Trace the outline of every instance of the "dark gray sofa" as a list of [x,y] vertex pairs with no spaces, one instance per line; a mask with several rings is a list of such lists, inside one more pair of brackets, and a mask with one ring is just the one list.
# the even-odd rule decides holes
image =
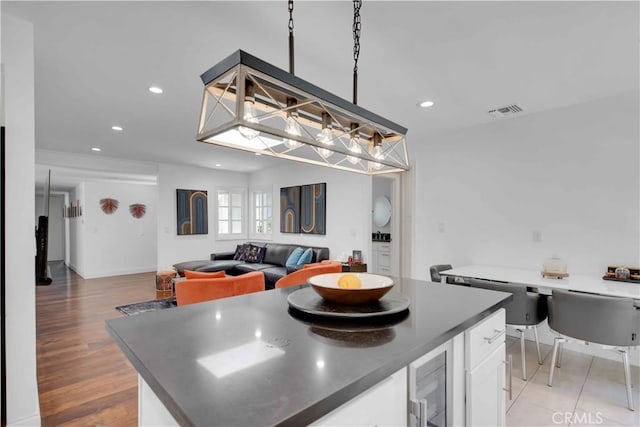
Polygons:
[[[276,281],[287,274],[292,271],[287,271],[285,264],[291,252],[298,247],[305,249],[310,247],[294,244],[288,244],[256,242],[249,242],[254,245],[266,248],[265,255],[262,263],[250,263],[243,261],[233,260],[235,251],[228,252],[212,253],[209,260],[204,260],[190,261],[173,264],[176,270],[182,277],[184,270],[188,270],[206,272],[212,272],[224,270],[227,275],[237,275],[255,271],[262,271],[265,276],[265,289],[273,289]],[[312,263],[329,259],[329,249],[325,247],[312,247],[313,251]]]

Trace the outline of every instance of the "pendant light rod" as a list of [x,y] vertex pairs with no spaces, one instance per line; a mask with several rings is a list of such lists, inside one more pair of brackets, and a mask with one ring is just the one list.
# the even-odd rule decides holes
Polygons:
[[352,27],[354,43],[353,52],[354,61],[353,76],[353,104],[357,104],[358,72],[358,62],[360,51],[360,40],[361,26],[360,9],[362,5],[362,0],[353,0],[354,14]]
[[289,36],[288,40],[289,46],[289,73],[294,74],[294,36],[293,29],[294,31],[293,10],[294,6],[293,4],[293,0],[288,0],[289,21],[288,24]]

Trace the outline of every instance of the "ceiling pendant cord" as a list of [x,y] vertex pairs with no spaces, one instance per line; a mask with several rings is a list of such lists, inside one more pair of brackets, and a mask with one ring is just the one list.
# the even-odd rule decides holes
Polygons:
[[293,4],[293,0],[288,0],[288,7],[289,15],[288,28],[289,36],[288,40],[289,44],[289,72],[294,75],[294,36],[293,29],[294,31],[293,10],[294,6]]
[[353,75],[353,104],[357,104],[357,97],[358,75],[358,62],[360,51],[360,44],[361,24],[360,9],[362,5],[362,0],[353,0],[354,14],[352,27],[354,44],[353,51],[354,62]]

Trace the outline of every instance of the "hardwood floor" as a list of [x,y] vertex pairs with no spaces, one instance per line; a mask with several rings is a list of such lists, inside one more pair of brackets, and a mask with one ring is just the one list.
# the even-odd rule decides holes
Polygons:
[[155,273],[148,273],[86,280],[69,270],[61,263],[51,264],[53,281],[52,285],[36,287],[37,370],[42,426],[137,426],[137,374],[108,334],[104,326],[104,320],[123,316],[114,308],[119,305],[155,299]]

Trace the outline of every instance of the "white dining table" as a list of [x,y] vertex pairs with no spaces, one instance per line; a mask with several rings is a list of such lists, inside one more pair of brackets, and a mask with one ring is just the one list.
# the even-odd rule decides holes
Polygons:
[[636,306],[640,306],[640,284],[636,283],[605,280],[600,277],[570,274],[569,277],[559,279],[543,278],[540,271],[508,267],[481,265],[469,265],[440,272],[444,284],[447,276],[482,279],[500,282],[508,282],[521,284],[536,289],[538,293],[550,295],[553,289],[560,289],[591,293],[609,296],[633,298]]

